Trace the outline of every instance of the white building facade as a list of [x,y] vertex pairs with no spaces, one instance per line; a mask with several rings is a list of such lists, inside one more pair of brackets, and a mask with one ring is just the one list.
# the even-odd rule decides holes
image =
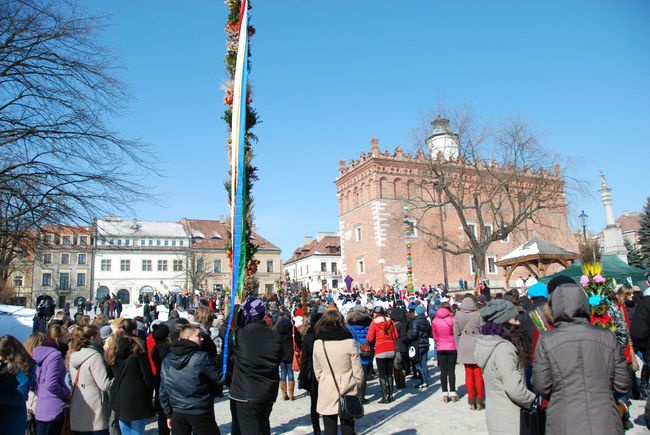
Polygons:
[[165,294],[188,290],[187,273],[187,257],[190,246],[190,238],[181,222],[174,222],[124,220],[118,217],[110,217],[96,222],[96,235],[95,242],[93,298],[100,298],[106,295],[115,295],[124,303],[134,303],[142,293],[156,293]]
[[283,269],[285,277],[291,285],[297,284],[298,286],[307,288],[310,292],[316,292],[323,289],[332,290],[344,287],[341,272],[341,256],[340,239],[338,233],[318,233],[315,240],[311,237],[305,237],[304,245],[296,249],[290,259],[285,262]]

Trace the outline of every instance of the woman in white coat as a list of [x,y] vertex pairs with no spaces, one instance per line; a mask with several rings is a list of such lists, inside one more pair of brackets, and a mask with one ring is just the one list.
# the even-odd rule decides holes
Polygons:
[[[318,392],[317,411],[323,417],[324,433],[335,435],[338,430],[338,417],[339,397],[336,386],[342,395],[356,395],[361,387],[363,379],[363,372],[354,339],[346,326],[342,315],[337,311],[327,311],[315,326],[315,340],[313,350],[313,363],[314,373],[318,383]],[[354,434],[354,420],[341,420],[341,434]]]
[[109,378],[102,352],[101,341],[98,328],[94,326],[78,327],[73,331],[68,353],[68,362],[71,382],[77,381],[70,404],[70,415],[71,429],[73,433],[81,432],[85,434],[102,435],[108,435],[110,408],[108,398],[108,392],[113,380]]

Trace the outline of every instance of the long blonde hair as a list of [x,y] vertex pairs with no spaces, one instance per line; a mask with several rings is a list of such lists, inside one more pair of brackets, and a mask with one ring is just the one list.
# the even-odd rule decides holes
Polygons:
[[81,327],[76,328],[72,331],[71,336],[69,343],[69,348],[67,353],[66,364],[69,367],[70,356],[75,352],[89,345],[96,340],[99,330],[96,325],[91,325],[87,326]]
[[35,362],[30,355],[21,342],[14,337],[9,335],[0,336],[0,360],[4,365],[1,371],[4,374],[16,375],[21,370],[26,373],[34,366]]
[[35,348],[41,345],[46,336],[40,332],[34,332],[27,338],[24,344],[25,349],[26,349],[30,356],[33,356],[33,352]]
[[109,366],[115,365],[117,358],[116,354],[121,340],[129,340],[129,350],[131,355],[136,355],[142,353],[146,353],[144,346],[139,338],[130,335],[122,330],[118,330],[112,335],[112,339],[109,344],[105,356],[106,360]]

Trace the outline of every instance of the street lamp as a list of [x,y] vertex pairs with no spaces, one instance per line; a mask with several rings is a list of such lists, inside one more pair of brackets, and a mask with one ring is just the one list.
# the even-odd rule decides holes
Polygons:
[[588,219],[588,215],[582,210],[580,215],[578,217],[580,221],[583,231],[583,237],[585,245],[587,243],[586,230]]

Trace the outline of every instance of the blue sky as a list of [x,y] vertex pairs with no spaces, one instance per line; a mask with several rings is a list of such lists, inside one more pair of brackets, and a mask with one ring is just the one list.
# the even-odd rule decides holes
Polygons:
[[[253,2],[252,23],[258,31],[252,40],[254,101],[263,122],[254,129],[260,140],[255,149],[260,180],[254,188],[256,224],[260,233],[282,248],[285,260],[307,235],[339,229],[335,182],[339,160],[357,158],[361,151],[368,151],[370,137],[378,136],[381,148],[412,147],[413,130],[421,126],[422,116],[443,101],[448,106],[468,105],[486,119],[519,115],[533,123],[545,146],[569,158],[576,176],[587,179],[593,195],[572,206],[572,225],[577,226],[576,216],[584,207],[594,231],[604,225],[604,212],[598,200],[598,171],[603,168],[613,190],[616,216],[624,210],[640,210],[650,191],[646,173],[650,156],[650,2],[642,0],[616,1],[438,1],[258,0]],[[228,165],[225,144],[227,129],[220,117],[224,109],[220,85],[226,76],[223,65],[226,7],[222,1],[108,0],[83,3],[91,10],[111,15],[109,27],[101,37],[125,67],[119,72],[135,99],[113,126],[124,134],[152,144],[164,177],[148,179],[161,198],[158,204],[133,204],[134,212],[141,219],[215,218],[228,213],[223,183]]]

